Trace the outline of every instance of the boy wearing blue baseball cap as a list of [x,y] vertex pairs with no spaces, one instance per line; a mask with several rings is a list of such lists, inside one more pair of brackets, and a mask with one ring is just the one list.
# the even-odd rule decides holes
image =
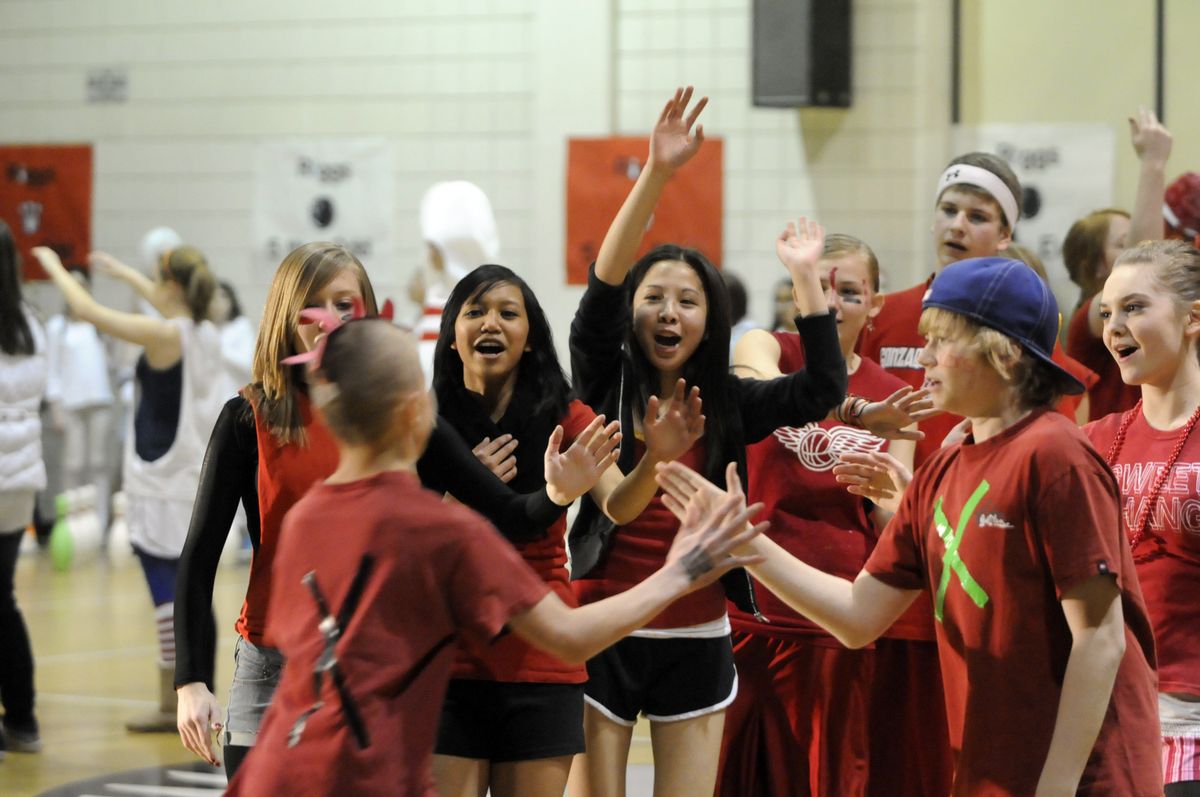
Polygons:
[[[750,569],[758,581],[853,648],[871,643],[926,589],[933,599],[947,716],[955,759],[953,795],[1161,795],[1154,648],[1150,624],[1121,526],[1118,487],[1110,471],[1074,423],[1051,409],[1060,393],[1079,393],[1083,386],[1051,359],[1059,314],[1051,292],[1035,274],[1019,261],[990,256],[947,265],[924,298],[920,327],[927,343],[918,355],[936,408],[971,418],[972,435],[933,454],[918,472],[865,567],[852,582],[823,573],[791,557],[763,535],[750,546],[767,561]],[[660,474],[675,507],[712,498],[717,491],[674,462]]]

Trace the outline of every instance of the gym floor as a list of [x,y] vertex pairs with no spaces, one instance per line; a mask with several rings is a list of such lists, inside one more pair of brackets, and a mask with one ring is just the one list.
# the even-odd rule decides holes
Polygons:
[[[125,718],[155,708],[157,646],[150,600],[139,568],[134,560],[113,564],[102,558],[80,563],[67,572],[57,572],[44,552],[24,555],[18,564],[16,580],[17,598],[29,629],[36,661],[37,711],[44,748],[39,754],[8,753],[0,765],[0,797],[140,794],[191,797],[219,794],[224,775],[201,764],[183,748],[176,734],[132,735],[123,730]],[[218,625],[218,699],[225,701],[235,636],[232,627],[243,601],[248,565],[222,563],[213,594]],[[628,794],[632,797],[651,794],[652,770],[646,727],[638,726],[631,754]]]

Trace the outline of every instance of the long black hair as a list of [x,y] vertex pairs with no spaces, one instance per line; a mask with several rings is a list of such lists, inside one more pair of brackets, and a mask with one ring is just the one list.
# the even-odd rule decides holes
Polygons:
[[[510,284],[517,287],[522,294],[529,326],[526,348],[517,366],[518,372],[507,418],[514,422],[510,430],[518,439],[529,438],[519,452],[540,457],[545,440],[566,414],[572,396],[569,382],[558,360],[549,323],[539,302],[527,283],[508,267],[486,263],[476,268],[459,280],[444,306],[433,366],[433,387],[441,413],[472,443],[493,433],[478,398],[467,389],[463,380],[463,364],[460,354],[451,346],[455,341],[455,323],[464,305],[480,298],[499,284]],[[525,470],[517,460],[519,474]],[[541,467],[533,469],[540,475]]]
[[[625,287],[631,310],[635,292],[651,267],[662,261],[677,261],[685,263],[697,274],[707,298],[707,313],[703,338],[684,366],[681,374],[690,389],[699,386],[706,422],[706,449],[705,476],[717,484],[724,484],[724,469],[737,447],[743,445],[741,420],[733,393],[729,364],[731,325],[730,298],[721,275],[706,257],[698,250],[665,243],[654,248],[636,262],[626,278]],[[661,381],[657,370],[649,361],[637,340],[632,322],[626,336],[636,382],[633,393],[635,415],[642,415],[651,394],[659,389]]]
[[7,224],[0,219],[0,350],[9,355],[32,355],[35,350],[35,340],[26,315],[22,300],[20,277],[20,260],[13,235]]

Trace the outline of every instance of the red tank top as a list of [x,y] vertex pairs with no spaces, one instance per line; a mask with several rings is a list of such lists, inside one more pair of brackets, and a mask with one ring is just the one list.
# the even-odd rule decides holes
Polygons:
[[263,637],[271,584],[272,564],[284,516],[314,483],[328,477],[337,467],[338,454],[334,438],[314,411],[307,396],[299,395],[297,401],[306,438],[305,444],[280,444],[259,414],[259,407],[253,401],[258,452],[257,490],[260,521],[260,542],[252,560],[246,596],[236,628],[241,636],[256,645],[271,645],[271,641]]

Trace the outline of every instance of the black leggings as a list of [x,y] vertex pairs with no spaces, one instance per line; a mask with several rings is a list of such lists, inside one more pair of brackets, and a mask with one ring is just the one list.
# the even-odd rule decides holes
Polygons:
[[252,747],[242,746],[226,745],[223,749],[223,759],[224,767],[228,780],[232,781],[233,778],[245,757],[250,751]]
[[4,724],[23,730],[37,730],[33,711],[34,701],[34,665],[28,633],[22,616],[16,604],[14,588],[14,573],[24,530],[0,532],[0,698],[5,710]]
[[1165,797],[1200,797],[1200,781],[1185,781],[1166,785],[1165,790]]

